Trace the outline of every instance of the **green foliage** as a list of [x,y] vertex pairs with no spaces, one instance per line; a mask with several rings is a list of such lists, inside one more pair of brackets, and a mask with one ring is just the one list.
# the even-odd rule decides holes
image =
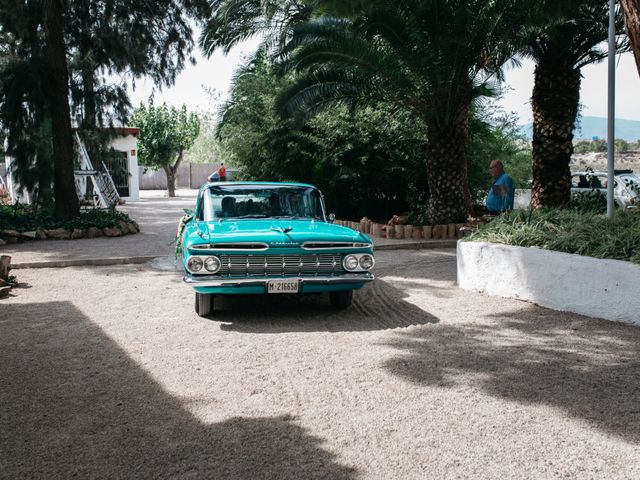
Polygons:
[[584,213],[599,213],[601,214],[606,213],[607,207],[607,203],[606,196],[597,190],[586,192],[578,192],[572,193],[572,195],[569,208],[576,211]]
[[512,114],[508,115],[493,107],[487,107],[483,109],[477,108],[471,117],[469,128],[469,162],[468,167],[470,188],[474,202],[478,204],[482,202],[493,180],[488,169],[491,161],[497,159],[502,161],[506,171],[513,179],[516,188],[529,188],[529,183],[531,176],[531,148],[529,142],[519,131],[516,115]]
[[0,205],[0,230],[17,230],[18,232],[33,231],[39,228],[48,229],[64,228],[68,230],[79,229],[86,229],[90,227],[104,228],[117,226],[121,222],[132,223],[131,219],[126,213],[115,210],[90,210],[86,212],[81,212],[80,216],[68,221],[62,221],[55,218],[51,209],[39,209],[32,205],[15,204],[11,205]]
[[192,146],[186,151],[184,161],[188,163],[215,163],[219,160],[220,154],[220,148],[219,143],[216,137],[216,129],[215,122],[210,114],[201,114],[201,127],[198,135],[195,139]]
[[603,215],[595,213],[570,210],[541,209],[532,211],[517,210],[503,214],[488,224],[481,226],[479,230],[470,236],[468,240],[478,240],[527,247],[534,247],[601,258],[625,260],[640,264],[640,215],[623,212],[617,212],[615,219],[611,222]]
[[171,166],[182,159],[183,152],[192,146],[200,131],[200,120],[197,114],[187,112],[186,105],[179,109],[165,105],[156,106],[152,103],[148,106],[142,105],[134,113],[131,120],[132,124],[140,129],[138,140],[138,157],[141,165],[156,168],[162,168]]
[[426,136],[424,124],[410,115],[407,111],[387,103],[380,103],[351,111],[345,108],[337,108],[319,115],[305,124],[298,123],[291,119],[283,119],[275,112],[274,105],[278,92],[287,85],[288,80],[279,77],[265,56],[259,55],[237,74],[229,101],[221,113],[220,136],[222,157],[241,167],[246,178],[258,180],[292,180],[316,184],[325,193],[329,210],[343,217],[354,218],[364,215],[378,219],[387,219],[393,214],[408,210],[414,197],[408,191],[424,193],[426,189],[424,154]]
[[[607,141],[603,139],[593,140],[594,141],[582,140],[577,142],[574,146],[574,152],[580,154],[596,152],[597,153],[602,153],[607,152],[608,147],[607,145]],[[640,141],[636,142],[628,142],[623,139],[614,139],[614,148],[617,153],[623,153],[640,149]]]
[[590,141],[586,140],[582,140],[578,142],[574,146],[574,152],[580,154],[594,152],[607,152],[607,141],[600,139],[597,140]]

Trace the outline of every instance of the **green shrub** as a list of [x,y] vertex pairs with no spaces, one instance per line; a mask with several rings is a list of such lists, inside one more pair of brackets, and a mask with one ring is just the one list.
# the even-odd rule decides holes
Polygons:
[[16,204],[12,205],[0,205],[0,230],[16,230],[20,232],[33,231],[39,228],[48,229],[64,228],[68,230],[79,229],[86,229],[90,227],[95,227],[100,228],[117,226],[121,222],[132,223],[131,218],[125,213],[115,210],[90,210],[71,220],[65,221],[61,221],[54,218],[52,211],[48,210],[39,210],[31,205]]
[[467,239],[527,247],[533,247],[600,258],[625,260],[640,264],[640,214],[617,212],[616,217],[611,222],[602,214],[572,210],[537,210],[533,211],[515,210],[498,217],[491,222],[481,227]]

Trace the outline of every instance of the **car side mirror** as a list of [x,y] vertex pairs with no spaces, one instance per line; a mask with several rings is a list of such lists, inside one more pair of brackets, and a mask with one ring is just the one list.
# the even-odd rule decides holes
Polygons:
[[334,223],[336,216],[334,213],[330,213],[328,216],[329,223]]
[[186,208],[183,209],[183,210],[186,215],[195,216],[195,212],[193,210]]

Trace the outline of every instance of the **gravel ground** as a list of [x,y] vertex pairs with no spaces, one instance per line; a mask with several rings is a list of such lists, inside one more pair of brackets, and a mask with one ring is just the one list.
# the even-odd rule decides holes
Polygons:
[[551,311],[518,301],[483,296],[454,288],[455,252],[448,250],[380,252],[376,269],[379,279],[356,294],[354,306],[343,313],[330,310],[323,296],[220,299],[215,318],[202,320],[193,313],[193,293],[159,262],[149,265],[59,269],[18,270],[19,280],[30,285],[0,303],[0,478],[28,478],[367,479],[532,478],[640,478],[640,328]]

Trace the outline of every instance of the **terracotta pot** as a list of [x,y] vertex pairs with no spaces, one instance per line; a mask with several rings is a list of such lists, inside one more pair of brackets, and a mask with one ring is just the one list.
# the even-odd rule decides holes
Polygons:
[[423,238],[428,240],[432,239],[432,226],[424,226],[422,227],[423,231]]

